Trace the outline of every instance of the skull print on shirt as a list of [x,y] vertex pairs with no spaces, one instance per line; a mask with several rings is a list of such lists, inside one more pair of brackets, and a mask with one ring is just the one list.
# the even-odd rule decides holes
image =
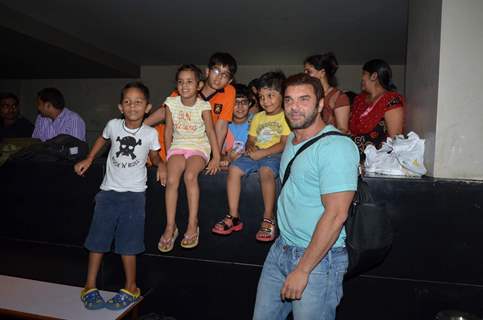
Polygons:
[[142,145],[142,142],[140,138],[136,143],[136,139],[130,136],[126,136],[122,138],[118,136],[116,140],[120,143],[120,148],[118,152],[116,152],[116,158],[119,158],[120,155],[127,156],[131,156],[132,161],[133,160],[137,157],[134,153],[135,147],[138,145]]

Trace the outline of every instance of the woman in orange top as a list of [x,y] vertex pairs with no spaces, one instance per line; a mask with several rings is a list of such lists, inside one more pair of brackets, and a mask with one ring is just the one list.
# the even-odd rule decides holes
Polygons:
[[315,78],[319,79],[324,90],[324,106],[322,110],[322,117],[325,123],[334,125],[341,131],[344,133],[348,132],[348,125],[350,110],[350,104],[348,96],[341,90],[337,88],[337,81],[335,75],[338,68],[338,63],[334,54],[330,52],[320,55],[314,55],[305,59],[304,64],[304,72]]
[[395,91],[396,87],[392,81],[392,71],[389,65],[384,61],[377,58],[366,63],[363,67],[361,83],[361,88],[362,92],[355,98],[349,125],[351,135],[352,135],[362,155],[365,148],[368,144],[373,144],[377,149],[388,137],[392,137],[403,133],[404,111],[403,113],[404,100],[403,96]]

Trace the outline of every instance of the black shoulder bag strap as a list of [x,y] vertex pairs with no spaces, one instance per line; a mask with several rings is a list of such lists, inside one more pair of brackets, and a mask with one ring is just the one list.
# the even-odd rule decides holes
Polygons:
[[341,136],[349,137],[350,138],[351,137],[347,135],[337,131],[331,131],[324,133],[310,140],[304,144],[299,148],[294,156],[290,161],[287,166],[285,170],[281,189],[284,186],[290,175],[292,165],[297,156],[313,144],[319,140],[325,137],[334,135]]

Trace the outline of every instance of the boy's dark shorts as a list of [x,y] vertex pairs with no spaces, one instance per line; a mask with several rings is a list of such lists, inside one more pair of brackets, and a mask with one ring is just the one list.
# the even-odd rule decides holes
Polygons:
[[89,251],[103,253],[111,251],[112,242],[114,239],[114,252],[121,255],[135,255],[145,251],[144,240],[145,208],[145,192],[128,192],[106,191],[102,190],[96,195],[95,200],[96,204],[88,236],[85,242],[85,246]]

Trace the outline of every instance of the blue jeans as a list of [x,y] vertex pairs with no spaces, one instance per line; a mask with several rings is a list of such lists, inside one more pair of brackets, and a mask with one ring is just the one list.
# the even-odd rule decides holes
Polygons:
[[250,173],[258,171],[262,167],[268,167],[272,172],[275,178],[278,176],[280,166],[281,154],[273,154],[275,155],[268,156],[258,160],[254,160],[247,156],[242,156],[234,161],[230,164],[237,167],[244,172],[244,175],[249,175]]
[[144,240],[145,208],[145,192],[125,192],[107,191],[101,190],[95,197],[96,203],[92,220],[88,235],[84,245],[89,251],[103,253],[111,251],[111,246],[114,239],[114,252],[120,255],[135,255],[145,251]]
[[295,320],[334,320],[336,313],[336,308],[339,303],[343,293],[342,283],[348,264],[348,256],[345,247],[333,247],[309,275],[308,284],[303,292],[301,300],[282,301],[280,295],[281,290],[287,276],[298,264],[304,252],[305,248],[289,246],[279,237],[272,246],[265,261],[258,286],[253,320],[284,320],[292,310]]

